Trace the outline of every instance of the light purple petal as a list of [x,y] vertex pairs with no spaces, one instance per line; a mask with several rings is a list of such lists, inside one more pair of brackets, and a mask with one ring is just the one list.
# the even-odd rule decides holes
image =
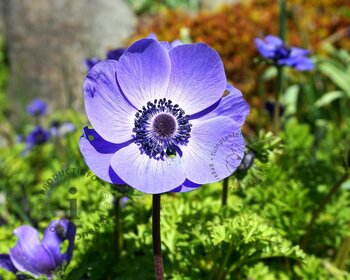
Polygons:
[[290,56],[293,57],[299,56],[302,57],[310,54],[311,52],[310,50],[294,47],[291,48]]
[[122,90],[129,101],[138,109],[140,109],[150,101],[152,102],[156,99],[164,98],[168,84],[170,75],[170,61],[167,50],[157,41],[152,39],[142,39],[132,44],[119,59],[118,70],[118,81]]
[[111,165],[114,170],[126,184],[145,193],[156,194],[171,191],[184,182],[186,178],[182,167],[180,158],[179,156],[173,159],[169,158],[165,158],[164,160],[158,160],[151,158],[145,154],[141,154],[139,148],[136,144],[130,144],[130,145],[118,151],[112,158]]
[[245,146],[245,142],[240,130],[240,126],[233,120],[227,117],[220,116],[202,122],[200,119],[192,121],[193,125],[190,139],[187,146],[181,146],[183,154],[183,163],[186,174],[186,178],[196,184],[206,184],[219,181],[231,175],[237,168],[243,158]]
[[307,57],[303,57],[301,58],[300,58],[295,66],[295,69],[299,71],[308,71],[313,70],[315,65],[314,64],[313,60]]
[[[44,236],[42,241],[42,245],[49,251],[55,262],[56,267],[60,267],[65,260],[68,264],[71,259],[74,245],[74,240],[76,232],[76,228],[74,224],[65,219],[61,219],[60,221],[52,221],[49,225],[45,231]],[[61,244],[66,240],[70,241],[66,252],[62,255],[60,248]]]
[[260,53],[260,54],[266,58],[273,58],[275,54],[276,48],[274,45],[270,45],[266,43],[261,39],[259,38],[255,38],[255,42],[257,49]]
[[226,96],[222,97],[218,106],[213,110],[207,114],[200,118],[201,121],[219,116],[225,116],[230,118],[234,120],[236,124],[240,126],[244,124],[246,118],[250,111],[249,105],[244,99],[242,93],[237,89],[232,86],[233,85],[228,84],[227,89],[230,93]]
[[116,78],[117,68],[118,62],[113,60],[108,60],[96,64],[89,72],[84,83],[84,96],[86,112],[89,120],[93,127],[103,138],[112,143],[122,143],[132,139],[132,131],[134,124],[134,119],[136,111],[124,97],[118,86]]
[[189,116],[201,111],[212,105],[220,99],[226,87],[226,78],[223,64],[217,52],[205,44],[201,43],[195,44],[183,44],[172,49],[169,53],[171,61],[171,74],[166,98],[171,99],[174,104],[178,104]]
[[106,181],[110,183],[117,184],[125,184],[119,177],[114,174],[113,170],[110,170],[110,163],[113,156],[116,151],[126,145],[120,144],[115,144],[104,140],[95,130],[84,127],[84,133],[80,139],[80,144],[79,142],[81,153],[83,154],[85,161],[88,166],[97,176]]
[[0,254],[0,267],[4,269],[13,273],[16,273],[17,271],[17,270],[13,264],[11,260],[9,255],[7,254]]
[[187,192],[195,190],[203,185],[199,184],[196,184],[192,182],[187,179],[186,179],[184,183],[180,186],[173,190],[171,191],[174,192]]
[[53,258],[45,247],[40,244],[39,239],[38,232],[33,228],[29,226],[21,226],[15,230],[14,233],[18,238],[17,242],[14,248],[10,248],[10,257],[12,262],[17,269],[22,272],[27,272],[35,276],[42,274],[50,275],[55,269],[55,262]]
[[275,47],[279,47],[283,45],[284,44],[282,40],[278,37],[273,35],[268,35],[263,39],[267,42],[266,43]]

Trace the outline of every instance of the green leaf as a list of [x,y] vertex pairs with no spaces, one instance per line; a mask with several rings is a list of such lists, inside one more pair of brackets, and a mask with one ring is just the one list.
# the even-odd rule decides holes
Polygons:
[[346,74],[346,69],[342,69],[340,68],[332,62],[330,61],[324,61],[319,64],[319,70],[325,75],[333,81],[335,85],[345,92],[348,97],[350,97],[350,76]]
[[332,91],[325,94],[320,98],[316,101],[315,106],[318,107],[322,107],[328,105],[334,101],[335,100],[346,97],[345,93],[342,91]]

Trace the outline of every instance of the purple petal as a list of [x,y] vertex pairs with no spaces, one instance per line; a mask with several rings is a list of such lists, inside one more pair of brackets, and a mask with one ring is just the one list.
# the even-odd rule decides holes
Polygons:
[[230,93],[226,96],[222,97],[218,106],[213,110],[207,114],[200,118],[201,121],[213,118],[219,116],[225,116],[230,118],[234,120],[238,126],[242,126],[246,118],[250,111],[249,105],[244,99],[242,93],[231,85],[227,83],[227,89]]
[[256,37],[255,42],[257,49],[262,56],[266,58],[273,58],[275,54],[276,48],[275,46],[271,45],[270,45],[266,43],[261,39]]
[[113,156],[116,151],[125,146],[121,144],[116,144],[105,141],[95,130],[84,127],[84,133],[80,139],[80,144],[79,142],[81,153],[83,154],[85,161],[88,166],[97,176],[106,181],[115,184],[125,184],[114,172],[110,170],[110,163]]
[[146,193],[154,194],[167,192],[174,189],[185,181],[186,177],[182,167],[180,158],[179,156],[173,159],[169,158],[165,158],[164,160],[158,160],[150,157],[145,154],[141,154],[139,148],[136,144],[132,144],[118,151],[112,158],[111,165],[113,169],[120,177],[124,182],[134,188]]
[[233,173],[239,165],[244,156],[245,142],[240,130],[240,126],[233,120],[227,117],[220,116],[202,122],[201,119],[191,121],[193,125],[190,139],[187,146],[181,146],[183,154],[183,164],[187,179],[197,184],[206,184],[219,181],[227,177]]
[[305,57],[304,57],[299,59],[295,66],[295,69],[299,71],[309,71],[314,69],[314,63],[311,58]]
[[112,143],[122,143],[132,139],[132,131],[134,124],[134,119],[136,111],[124,97],[118,86],[116,78],[117,68],[118,62],[113,60],[108,60],[96,64],[89,72],[84,83],[84,96],[86,112],[90,122],[96,131],[106,140]]
[[184,183],[180,186],[173,190],[171,191],[174,192],[187,192],[192,191],[202,186],[201,184],[196,184],[192,182],[187,179],[186,179]]
[[275,47],[279,47],[283,46],[284,43],[283,42],[279,37],[271,35],[267,35],[264,39],[266,43],[270,45]]
[[108,59],[117,60],[117,62],[123,53],[124,53],[125,49],[126,48],[116,48],[118,49],[113,49],[107,52],[106,58]]
[[13,264],[11,260],[9,255],[7,254],[0,254],[0,267],[4,269],[13,273],[16,273],[17,271],[16,267]]
[[34,116],[40,116],[46,114],[47,110],[47,106],[46,102],[40,99],[36,98],[28,105],[27,110],[28,114]]
[[[76,232],[76,228],[74,224],[65,219],[61,219],[60,221],[52,221],[49,225],[45,231],[42,243],[43,246],[49,251],[55,262],[56,267],[60,267],[65,260],[68,264],[71,260],[74,244],[74,240]],[[66,240],[70,241],[67,250],[64,254],[61,253],[60,248],[61,244]]]
[[175,47],[169,53],[171,61],[171,74],[167,93],[167,97],[174,103],[179,105],[187,114],[191,115],[201,111],[212,105],[220,99],[226,87],[226,78],[223,64],[217,52],[203,43],[196,44],[186,44]]
[[294,47],[291,48],[290,56],[295,57],[297,56],[302,57],[310,54],[311,52],[310,50]]
[[96,57],[91,57],[93,58],[88,58],[83,61],[84,64],[86,69],[89,71],[91,68],[99,62],[102,60]]
[[40,244],[39,239],[38,232],[33,228],[29,226],[21,226],[15,230],[14,233],[18,238],[17,242],[15,247],[10,249],[10,257],[12,262],[17,269],[22,272],[26,272],[31,274],[37,276],[41,274],[50,275],[56,268],[54,259],[46,248]]
[[160,99],[165,97],[166,90],[168,85],[170,73],[170,60],[167,51],[158,41],[151,39],[142,39],[132,44],[119,59],[118,70],[118,81],[122,90],[129,101],[138,109],[140,109],[150,101],[154,102],[154,99]]
[[160,44],[168,51],[169,51],[174,48],[178,46],[183,44],[180,40],[176,40],[170,43],[171,42],[161,41],[160,40]]

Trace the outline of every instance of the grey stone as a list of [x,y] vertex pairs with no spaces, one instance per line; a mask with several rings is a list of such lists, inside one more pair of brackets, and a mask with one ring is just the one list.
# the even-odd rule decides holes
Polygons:
[[9,84],[9,101],[14,109],[16,120],[23,111],[27,103],[34,97],[40,97],[48,101],[51,110],[73,107],[81,111],[83,102],[82,93],[82,86],[86,71],[82,61],[87,57],[96,56],[104,58],[107,50],[113,48],[120,47],[125,39],[135,32],[136,19],[126,3],[122,0],[1,0],[4,6],[5,32],[11,73]]

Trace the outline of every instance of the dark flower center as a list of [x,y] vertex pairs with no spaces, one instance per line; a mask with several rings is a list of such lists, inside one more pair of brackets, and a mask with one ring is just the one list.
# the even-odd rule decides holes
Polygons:
[[275,55],[274,59],[277,60],[286,58],[290,55],[291,51],[292,50],[288,47],[284,45],[283,45],[275,51]]
[[46,142],[46,136],[44,132],[42,131],[38,132],[35,136],[35,142],[38,144],[42,144]]
[[172,151],[171,156],[176,155],[176,146],[187,143],[190,137],[191,125],[188,120],[188,115],[176,104],[172,104],[172,100],[162,99],[155,99],[154,102],[150,102],[135,114],[135,125],[133,130],[136,144],[139,145],[141,152],[146,154],[152,158],[160,159],[166,156],[169,156],[169,151]]
[[152,126],[154,133],[160,138],[167,138],[173,136],[173,135],[176,130],[176,122],[175,118],[171,115],[163,113],[156,116],[154,119]]

